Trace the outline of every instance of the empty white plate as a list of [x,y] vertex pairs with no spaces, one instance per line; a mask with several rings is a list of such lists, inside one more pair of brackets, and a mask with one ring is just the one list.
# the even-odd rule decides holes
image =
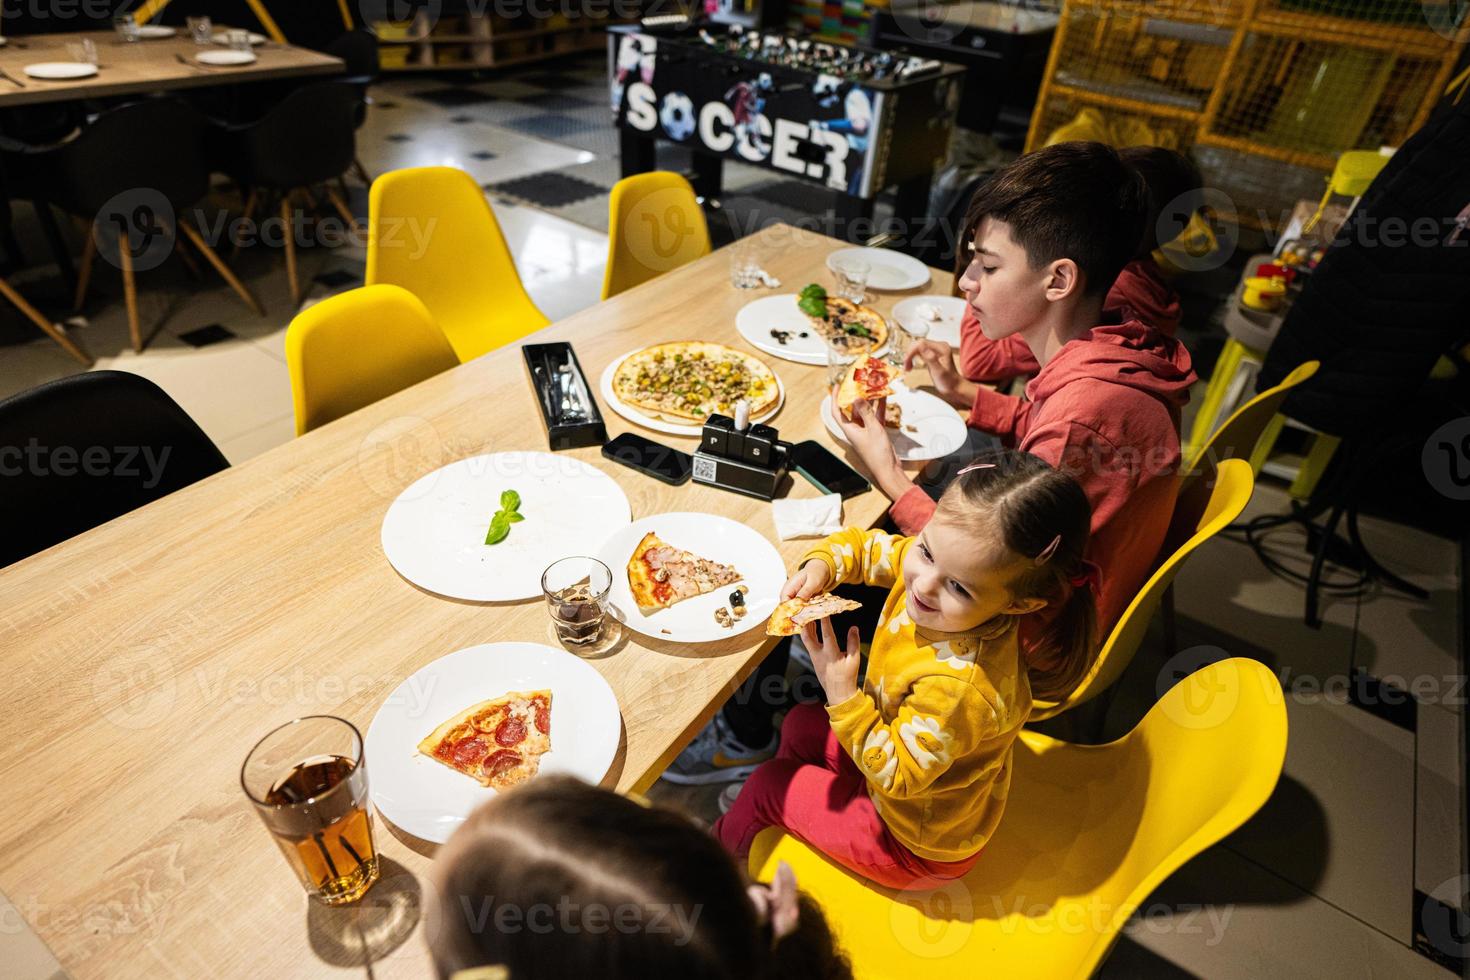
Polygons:
[[[267,37],[261,34],[249,32],[249,43],[253,46],[258,46],[264,44],[268,41]],[[226,34],[222,32],[218,32],[212,35],[212,41],[217,44],[224,45],[228,45],[229,41]]]
[[[906,462],[926,461],[943,457],[960,449],[966,439],[966,424],[953,407],[934,395],[894,384],[895,394],[887,399],[902,408],[901,426],[897,429],[885,428],[900,460]],[[821,404],[821,416],[829,432],[840,442],[847,445],[847,440],[836,418],[831,396],[827,395]]]
[[605,776],[620,743],[621,717],[616,698],[603,676],[585,661],[556,648],[528,642],[499,642],[466,648],[445,656],[416,671],[388,696],[369,726],[363,747],[371,797],[380,814],[397,826],[422,839],[443,844],[478,805],[496,796],[496,791],[416,751],[419,742],[449,718],[473,705],[514,691],[548,689],[552,692],[550,750],[541,757],[538,774],[566,773],[596,785]]
[[94,76],[98,74],[98,66],[82,62],[49,62],[24,66],[23,70],[25,74],[33,78],[45,80],[69,80]]
[[[654,515],[629,524],[607,539],[597,555],[613,572],[609,599],[624,626],[649,637],[682,644],[724,640],[766,623],[779,600],[779,592],[788,577],[783,560],[771,541],[750,527],[718,515],[684,512]],[[644,615],[634,601],[628,583],[627,564],[637,546],[647,532],[654,532],[665,544],[692,552],[696,556],[732,566],[743,576],[738,582]],[[745,599],[747,613],[731,627],[720,626],[713,617],[716,609],[730,606],[729,595],[741,582],[749,587]]]
[[[609,534],[630,521],[630,503],[620,486],[601,470],[568,456],[539,452],[505,452],[466,458],[426,474],[402,492],[389,508],[382,525],[381,540],[386,557],[398,573],[417,586],[442,596],[473,601],[513,601],[541,597],[540,574],[554,561],[571,555],[595,555]],[[521,499],[519,511],[526,519],[511,525],[509,536],[494,545],[483,544],[489,526],[505,490],[516,490]]]
[[257,56],[252,52],[227,50],[225,51],[207,51],[199,53],[195,58],[201,63],[216,66],[239,66],[253,63],[257,61]]
[[160,39],[174,37],[177,33],[176,28],[159,25],[142,25],[137,28],[137,33],[140,38],[145,39]]
[[931,282],[931,270],[917,259],[891,249],[855,247],[835,251],[827,256],[827,268],[832,271],[834,260],[845,257],[854,257],[864,259],[870,266],[868,287],[877,290],[902,290],[928,286]]
[[[912,332],[912,325],[922,324],[928,328],[927,338],[943,342],[958,350],[961,339],[961,324],[967,303],[963,298],[937,295],[928,295],[907,298],[895,304],[892,317],[904,328]],[[932,320],[922,314],[925,306],[932,306],[940,312],[939,320]]]

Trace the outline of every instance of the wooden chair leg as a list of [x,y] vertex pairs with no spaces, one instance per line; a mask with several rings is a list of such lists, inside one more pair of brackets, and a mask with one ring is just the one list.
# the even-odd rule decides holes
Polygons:
[[[256,208],[259,203],[259,190],[252,187],[247,198],[242,216],[247,224],[253,220]],[[238,237],[232,245],[229,262],[233,263],[237,258],[242,246]]]
[[186,220],[180,220],[177,225],[188,239],[246,304],[258,315],[264,316],[263,307],[238,277],[234,274],[220,257],[209,246],[200,233]]
[[93,358],[89,355],[67,335],[61,327],[51,322],[21,296],[4,278],[0,278],[0,293],[38,327],[84,366],[89,367],[94,363]]
[[85,231],[85,239],[79,274],[72,308],[74,312],[80,312],[83,308],[94,266],[97,250],[96,236],[97,232],[95,225],[88,225]]
[[202,281],[203,277],[202,271],[197,263],[189,253],[179,235],[179,226],[177,220],[170,229],[168,221],[160,217],[164,232],[173,231],[175,244],[174,252],[186,267],[195,281]]
[[329,186],[326,191],[334,207],[347,223],[353,235],[361,241],[365,238],[365,229],[362,229],[343,196],[336,189]]
[[354,158],[353,163],[353,169],[357,177],[366,186],[371,186],[372,182],[372,178],[358,158]]
[[127,230],[120,230],[117,235],[121,270],[124,284],[125,299],[129,322],[130,337],[134,351],[141,353],[143,347],[133,267],[133,259]]
[[289,287],[293,305],[299,305],[301,298],[299,286],[299,279],[290,198],[288,194],[282,198],[280,209],[284,227],[285,248]]

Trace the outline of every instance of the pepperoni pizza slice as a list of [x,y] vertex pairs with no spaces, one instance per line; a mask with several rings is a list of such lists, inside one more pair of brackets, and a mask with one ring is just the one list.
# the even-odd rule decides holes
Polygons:
[[867,356],[858,359],[847,371],[838,389],[836,406],[846,420],[852,420],[852,407],[859,398],[872,402],[894,395],[891,385],[902,373],[898,368],[877,357]]
[[504,790],[532,778],[537,773],[541,756],[550,749],[550,713],[552,693],[549,689],[511,693],[472,706],[445,722],[418,744],[419,752],[479,781],[483,786]]

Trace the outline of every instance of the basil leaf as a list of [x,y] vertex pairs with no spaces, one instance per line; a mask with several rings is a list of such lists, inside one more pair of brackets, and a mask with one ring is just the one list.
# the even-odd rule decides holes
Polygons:
[[502,511],[517,511],[521,502],[521,498],[517,491],[511,489],[503,492],[500,499],[500,503]]
[[520,522],[525,520],[524,516],[518,512],[511,511],[513,512],[504,512],[504,515],[509,523],[512,524]]
[[488,545],[494,545],[505,539],[510,529],[510,523],[504,512],[498,512],[491,520],[484,543]]

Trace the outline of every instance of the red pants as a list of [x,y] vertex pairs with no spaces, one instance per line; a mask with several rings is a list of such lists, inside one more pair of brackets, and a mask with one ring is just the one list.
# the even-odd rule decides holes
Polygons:
[[886,887],[899,888],[921,885],[927,879],[958,879],[972,868],[980,854],[955,862],[938,862],[917,857],[891,834],[867,794],[867,780],[839,743],[824,708],[818,703],[799,704],[785,716],[777,756],[759,767],[748,779],[731,809],[713,827],[714,836],[743,863],[759,830],[777,825],[850,870]]

